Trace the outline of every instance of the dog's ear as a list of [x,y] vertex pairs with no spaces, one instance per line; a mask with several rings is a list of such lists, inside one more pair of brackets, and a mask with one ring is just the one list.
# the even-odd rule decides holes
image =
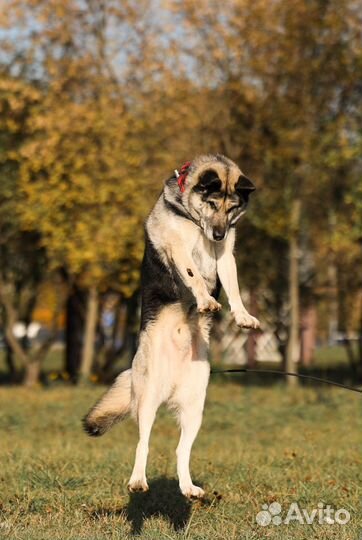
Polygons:
[[222,183],[215,170],[210,169],[210,170],[203,171],[199,177],[199,180],[194,189],[197,191],[203,192],[212,193],[220,191]]
[[235,186],[235,190],[238,195],[246,202],[247,202],[249,197],[252,192],[256,190],[256,188],[252,181],[244,175],[240,175],[240,176]]

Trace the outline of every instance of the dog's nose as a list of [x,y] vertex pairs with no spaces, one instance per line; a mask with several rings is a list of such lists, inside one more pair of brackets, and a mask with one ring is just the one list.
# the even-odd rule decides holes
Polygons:
[[225,235],[225,231],[221,229],[215,228],[213,231],[213,237],[215,241],[220,241],[224,239]]

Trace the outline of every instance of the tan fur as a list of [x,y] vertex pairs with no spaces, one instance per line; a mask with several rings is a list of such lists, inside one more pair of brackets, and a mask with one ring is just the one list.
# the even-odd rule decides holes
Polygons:
[[[207,155],[196,158],[193,162],[185,186],[185,192],[183,196],[183,203],[194,220],[198,222],[208,238],[212,240],[212,232],[215,227],[225,229],[233,218],[229,211],[235,205],[238,198],[235,192],[235,187],[239,177],[243,174],[239,167],[229,159],[224,156],[217,156]],[[212,170],[216,172],[221,182],[221,191],[225,192],[226,196],[222,199],[218,198],[208,198],[216,204],[216,211],[211,209],[208,202],[204,202],[198,193],[195,193],[193,188],[197,185],[202,174],[208,170]],[[240,210],[237,219],[245,212]]]
[[201,156],[193,160],[191,172],[187,178],[186,190],[190,191],[196,185],[200,176],[205,171],[209,169],[213,169],[217,172],[220,179],[225,190],[232,191],[234,188],[240,175],[243,174],[240,168],[232,161],[224,156],[222,162],[219,161],[216,156],[210,155]]

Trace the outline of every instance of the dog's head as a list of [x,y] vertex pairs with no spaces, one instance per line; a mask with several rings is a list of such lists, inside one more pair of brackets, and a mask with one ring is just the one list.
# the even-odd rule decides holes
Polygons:
[[220,241],[226,238],[230,227],[234,226],[241,216],[245,213],[250,194],[256,189],[253,183],[244,175],[236,164],[224,156],[217,155],[215,156],[203,156],[193,161],[186,182],[186,187],[183,199],[183,204],[194,220],[198,222],[208,239],[212,241]]

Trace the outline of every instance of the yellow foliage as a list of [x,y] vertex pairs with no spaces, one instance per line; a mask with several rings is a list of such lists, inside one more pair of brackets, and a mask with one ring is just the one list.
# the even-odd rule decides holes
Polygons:
[[[75,103],[70,100],[60,101],[50,94],[44,98],[41,107],[35,108],[29,122],[32,135],[29,143],[23,146],[20,173],[21,185],[24,195],[23,224],[27,227],[41,230],[44,245],[54,266],[65,266],[71,274],[79,276],[88,284],[95,283],[100,286],[117,275],[130,256],[134,265],[139,266],[142,249],[143,232],[142,223],[147,208],[142,191],[146,179],[137,167],[141,159],[140,148],[135,159],[130,141],[139,134],[130,132],[127,114],[121,101],[105,95],[96,102],[89,100],[82,103]],[[122,286],[122,293],[129,294],[138,282],[131,276]]]
[[[40,231],[52,267],[62,266],[85,283],[105,287],[111,282],[127,295],[136,288],[143,243],[143,220],[161,187],[163,179],[183,162],[203,152],[222,152],[238,162],[260,189],[251,215],[255,225],[273,236],[289,237],[291,203],[296,196],[302,201],[302,217],[314,234],[316,249],[324,250],[322,237],[335,246],[351,241],[347,219],[330,240],[325,210],[318,200],[333,207],[341,171],[349,170],[348,187],[352,184],[353,164],[357,161],[360,102],[356,101],[362,53],[352,0],[333,0],[326,2],[247,0],[214,1],[176,0],[162,3],[157,8],[145,0],[134,0],[82,3],[76,0],[1,0],[0,28],[19,28],[29,33],[23,57],[24,72],[33,67],[42,84],[27,84],[11,77],[0,77],[0,118],[0,127],[15,136],[20,133],[27,135],[20,151],[9,148],[7,156],[20,166],[21,220],[24,228]],[[337,213],[346,207],[337,201]],[[26,110],[26,125],[19,120]]]

